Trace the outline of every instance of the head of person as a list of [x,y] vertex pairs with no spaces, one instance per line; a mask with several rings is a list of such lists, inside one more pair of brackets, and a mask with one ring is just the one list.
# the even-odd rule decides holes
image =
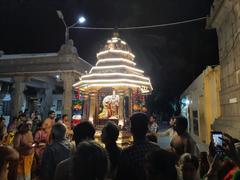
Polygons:
[[41,114],[37,111],[34,111],[34,115],[37,116]]
[[223,159],[219,159],[218,162],[218,178],[221,179],[228,179],[230,178],[226,178],[231,172],[231,171],[235,166],[236,168],[236,165],[232,160],[227,157]]
[[23,113],[19,115],[19,119],[23,122],[27,120],[27,117],[25,113]]
[[149,119],[149,122],[150,124],[156,122],[156,117],[153,115],[151,115]]
[[93,180],[104,180],[108,170],[109,164],[107,163],[109,163],[106,150],[94,141],[83,141],[78,144],[76,152],[73,157],[73,172],[74,180],[76,179]]
[[53,125],[52,127],[52,131],[51,133],[53,142],[54,141],[60,141],[65,139],[66,135],[66,128],[63,124],[59,123],[57,123]]
[[27,120],[26,123],[28,130],[31,130],[32,128],[32,120]]
[[158,141],[156,133],[147,133],[146,137],[147,137],[148,140],[152,142],[157,143]]
[[75,141],[75,142],[77,146],[81,141],[88,140],[93,140],[94,138],[95,133],[95,129],[93,125],[90,121],[85,121],[83,122],[82,122],[76,126],[74,127],[73,131],[74,135],[73,133],[73,138]]
[[110,121],[106,123],[102,130],[101,139],[104,144],[113,144],[117,141],[119,134],[119,129],[117,125],[113,122]]
[[12,131],[13,129],[12,128],[13,124],[15,128],[16,127],[18,118],[16,117],[17,116],[13,117],[11,122],[9,123],[8,128],[9,129],[10,127]]
[[8,174],[8,170],[9,162],[12,161],[17,161],[19,158],[19,153],[13,148],[9,146],[0,146],[0,176],[2,180],[7,180]]
[[16,123],[18,119],[19,118],[15,116],[13,117],[11,122],[14,123]]
[[182,116],[177,116],[176,118],[176,122],[174,127],[175,131],[179,134],[177,135],[181,135],[184,134],[187,130],[188,126],[188,122],[186,118]]
[[173,115],[170,119],[169,124],[172,128],[175,124],[176,122],[176,120],[174,116]]
[[68,116],[69,115],[65,114],[63,115],[62,116],[62,121],[64,122],[68,121]]
[[142,113],[137,113],[133,114],[130,118],[131,126],[131,132],[135,140],[136,139],[144,139],[146,136],[146,134],[148,130],[148,118],[146,114]]
[[147,154],[145,158],[145,167],[147,178],[148,179],[160,180],[177,179],[177,172],[175,166],[177,158],[175,154],[162,149],[158,149]]
[[63,122],[60,118],[56,118],[55,121],[55,123],[63,123]]
[[23,114],[23,111],[19,111],[18,114],[19,116]]
[[36,125],[36,130],[44,130],[42,126],[42,125],[44,121],[39,121]]
[[54,111],[50,111],[48,112],[48,116],[50,119],[54,119],[55,117],[55,112]]
[[29,123],[28,125],[27,122],[24,122],[20,124],[17,129],[19,133],[23,134],[26,133],[31,130],[30,127]]
[[193,155],[189,154],[190,153],[186,153],[182,155],[179,160],[178,165],[180,167],[182,175],[183,180],[192,180],[196,179],[197,174],[199,165],[198,158]]
[[26,114],[26,116],[29,112],[28,108],[27,110],[26,108],[24,111],[24,114]]

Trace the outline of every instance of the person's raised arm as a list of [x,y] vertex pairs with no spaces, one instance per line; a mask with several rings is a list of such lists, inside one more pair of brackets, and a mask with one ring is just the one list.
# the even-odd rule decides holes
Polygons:
[[240,157],[236,149],[235,144],[236,143],[240,142],[239,140],[234,138],[228,134],[225,133],[224,136],[227,138],[221,138],[226,146],[220,147],[231,160],[234,161],[240,168]]
[[157,132],[157,135],[161,137],[166,136],[170,136],[170,134],[171,128],[168,129],[162,132],[158,131],[160,132]]

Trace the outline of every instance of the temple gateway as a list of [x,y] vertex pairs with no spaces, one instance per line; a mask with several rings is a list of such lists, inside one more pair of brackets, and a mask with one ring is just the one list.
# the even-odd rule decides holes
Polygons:
[[136,63],[134,61],[135,56],[134,55],[126,42],[120,39],[118,34],[115,32],[113,38],[107,41],[104,47],[97,55],[97,60],[96,65],[92,67],[90,71],[84,75],[80,77],[80,81],[73,85],[76,91],[77,96],[79,99],[79,104],[75,104],[76,113],[78,108],[82,109],[81,119],[89,120],[98,125],[104,124],[106,121],[110,120],[114,121],[123,127],[127,122],[132,113],[137,112],[146,112],[145,96],[152,92],[152,88],[151,83],[149,78],[144,76],[144,71],[136,67]]

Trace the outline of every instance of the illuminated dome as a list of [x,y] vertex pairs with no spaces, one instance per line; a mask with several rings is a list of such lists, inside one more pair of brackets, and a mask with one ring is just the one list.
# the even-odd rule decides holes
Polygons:
[[108,40],[106,44],[102,50],[96,55],[98,60],[95,66],[91,69],[89,73],[81,77],[79,82],[73,85],[78,89],[82,91],[89,91],[95,89],[100,89],[103,87],[113,87],[117,89],[125,89],[129,88],[136,89],[140,88],[143,94],[151,93],[152,89],[151,83],[149,78],[144,76],[144,71],[140,69],[136,68],[136,64],[134,61],[135,56],[134,55],[129,47],[126,42],[120,39],[117,33],[115,33],[112,39]]

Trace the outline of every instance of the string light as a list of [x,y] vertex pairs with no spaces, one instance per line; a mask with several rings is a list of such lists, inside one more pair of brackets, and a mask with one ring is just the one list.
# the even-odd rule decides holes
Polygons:
[[126,42],[125,41],[121,41],[122,44],[126,45]]
[[106,62],[113,62],[120,61],[125,62],[131,64],[135,66],[137,64],[131,60],[123,58],[106,58],[104,59],[99,59],[96,64],[97,66],[99,63]]
[[113,66],[100,66],[92,67],[92,68],[89,73],[93,72],[92,71],[92,70],[97,69],[117,69],[121,67],[128,69],[130,69],[137,72],[142,73],[144,73],[144,71],[139,69],[124,65],[115,65]]
[[114,43],[118,42],[118,40],[112,40],[112,43]]
[[94,83],[98,82],[96,83],[100,82],[102,83],[113,82],[125,82],[123,81],[127,82],[140,84],[149,85],[151,84],[148,82],[134,80],[126,79],[98,79],[96,80],[83,80],[79,82],[79,84],[90,83]]
[[111,53],[121,53],[129,55],[133,58],[135,58],[135,55],[128,51],[121,50],[111,49],[112,50],[107,50],[97,53],[97,57],[101,56],[102,55],[106,54],[110,52]]
[[140,88],[140,86],[135,84],[125,83],[114,83],[106,84],[102,84],[98,83],[100,84],[91,84],[86,86],[85,88],[90,87],[109,87],[118,86],[122,86],[133,87]]
[[134,74],[117,73],[92,73],[94,74],[83,75],[80,80],[84,78],[92,77],[97,76],[97,77],[101,77],[108,76],[106,77],[111,76],[121,76],[130,77],[134,77],[146,80],[150,80],[149,78],[142,76]]
[[115,87],[124,86],[131,87],[140,88],[142,92],[142,93],[146,94],[144,93],[148,93],[151,91],[143,89],[141,88],[143,87],[135,84],[125,83],[113,83],[111,84],[92,84],[88,85],[85,87],[83,88],[87,89],[85,88],[96,87]]

